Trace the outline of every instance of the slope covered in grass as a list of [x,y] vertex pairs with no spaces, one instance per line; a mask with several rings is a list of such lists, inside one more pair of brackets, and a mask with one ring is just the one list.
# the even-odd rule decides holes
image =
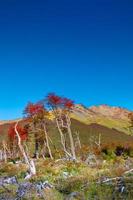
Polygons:
[[[106,126],[101,125],[97,123],[86,124],[74,119],[72,119],[72,130],[74,135],[76,135],[77,132],[78,134],[82,144],[89,145],[90,143],[90,139],[91,137],[95,137],[98,138],[99,134],[101,135],[101,139],[102,143],[110,144],[111,143],[124,143],[133,142],[133,137],[124,133],[124,132],[118,130],[114,128],[110,128]],[[50,120],[47,123],[47,125],[50,137],[52,140],[55,146],[59,147],[60,145],[60,137],[58,131],[54,122]],[[4,124],[0,126],[1,132],[0,136],[1,140],[5,138],[5,139],[7,138],[8,130],[10,126],[10,124]],[[22,121],[21,123],[23,123]]]
[[81,105],[76,105],[72,114],[72,118],[77,120],[83,123],[87,124],[91,125],[89,124],[95,123],[112,129],[112,128],[116,129],[121,132],[123,132],[130,135],[131,133],[129,129],[129,123],[128,114],[131,112],[127,110],[117,107],[112,107],[104,105],[99,106],[95,106],[88,108],[85,107]]

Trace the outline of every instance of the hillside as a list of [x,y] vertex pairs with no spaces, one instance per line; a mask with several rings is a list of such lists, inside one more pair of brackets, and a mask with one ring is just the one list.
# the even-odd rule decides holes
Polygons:
[[[51,150],[54,157],[53,159],[50,158],[46,148],[44,152],[44,156],[42,156],[44,145],[44,139],[40,140],[39,145],[41,150],[38,158],[34,156],[35,148],[35,139],[34,134],[28,134],[28,139],[25,144],[23,143],[24,148],[28,156],[29,161],[35,165],[35,174],[29,174],[29,166],[25,160],[21,150],[21,154],[19,153],[20,149],[16,146],[8,152],[15,152],[14,154],[9,154],[7,159],[1,160],[0,171],[0,199],[7,200],[23,199],[36,200],[44,199],[55,200],[76,200],[97,199],[101,200],[106,199],[126,199],[133,199],[132,186],[133,176],[132,172],[133,160],[133,136],[129,135],[129,131],[128,129],[129,123],[127,118],[129,111],[120,108],[105,106],[107,105],[98,106],[94,106],[90,108],[86,108],[81,105],[76,105],[71,116],[71,125],[74,141],[77,159],[75,160],[65,157],[62,153],[62,149],[59,132],[53,119],[54,118],[44,119],[46,120],[48,135],[51,140],[50,143]],[[8,130],[11,124],[18,120],[11,120],[9,121],[0,121],[0,141],[7,140]],[[76,134],[79,135],[81,146],[76,145]],[[20,120],[20,125],[25,125],[25,120]],[[94,142],[98,142],[99,136],[100,135],[100,147]],[[1,146],[1,151],[3,151],[3,143]],[[66,139],[66,144],[68,145],[67,141],[68,137]]]
[[[72,114],[72,126],[73,134],[78,133],[80,137],[81,142],[88,145],[90,141],[90,137],[98,137],[99,134],[101,134],[101,139],[103,143],[114,142],[122,143],[133,142],[133,137],[129,136],[130,132],[129,130],[128,113],[131,111],[117,107],[112,107],[105,105],[95,106],[88,108],[83,107],[85,106],[80,105],[76,105]],[[58,143],[59,135],[55,125],[50,119],[48,122],[48,127],[50,135],[54,140],[55,144],[59,145]],[[7,138],[8,127],[9,129],[10,124],[15,122],[15,120],[11,121],[12,120],[8,121],[1,121],[0,124],[0,130],[1,134],[0,135],[3,139],[3,137]]]
[[129,130],[129,124],[128,115],[130,111],[119,107],[113,107],[105,105],[95,106],[93,106],[89,108],[87,108],[81,105],[76,105],[74,109],[74,111],[72,115],[73,118],[86,124],[90,124],[95,123],[112,129],[113,128],[121,132],[123,132],[127,134],[131,134]]

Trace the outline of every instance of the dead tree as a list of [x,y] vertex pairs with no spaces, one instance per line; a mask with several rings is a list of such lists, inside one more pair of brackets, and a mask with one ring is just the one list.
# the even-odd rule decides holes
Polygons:
[[17,128],[19,121],[17,121],[14,128],[18,141],[18,146],[20,150],[21,154],[22,154],[26,164],[28,165],[29,170],[30,174],[25,178],[30,178],[34,175],[36,175],[36,168],[33,160],[29,158],[22,144],[21,139],[21,138],[17,129]]

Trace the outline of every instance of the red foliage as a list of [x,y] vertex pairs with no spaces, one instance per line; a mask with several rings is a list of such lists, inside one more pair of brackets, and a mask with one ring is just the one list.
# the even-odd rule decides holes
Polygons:
[[61,100],[63,100],[63,102],[64,108],[68,109],[72,109],[72,108],[74,105],[74,101],[71,100],[67,98],[65,98]]
[[67,98],[63,98],[59,96],[54,94],[55,93],[50,93],[47,97],[48,104],[49,104],[54,107],[60,106],[61,107],[65,109],[70,109],[74,106],[74,102],[71,100]]
[[[28,136],[28,134],[27,129],[22,127],[19,125],[17,126],[17,130],[19,134],[22,141],[26,140]],[[9,138],[10,138],[14,140],[16,138],[15,125],[16,124],[12,124],[9,128],[8,133]]]
[[50,93],[50,95],[49,93],[47,97],[48,103],[49,104],[53,106],[57,106],[61,104],[62,104],[62,98],[58,96],[53,93]]
[[43,104],[39,103],[34,103],[36,104],[32,103],[28,103],[28,104],[25,109],[24,113],[29,117],[31,117],[39,113],[43,112],[44,108]]

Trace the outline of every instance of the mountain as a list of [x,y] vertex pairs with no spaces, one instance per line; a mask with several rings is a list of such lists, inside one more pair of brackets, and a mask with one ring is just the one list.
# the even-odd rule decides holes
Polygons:
[[[120,143],[127,142],[133,142],[133,138],[130,134],[129,127],[128,115],[130,111],[119,107],[113,107],[105,105],[95,106],[94,106],[87,108],[85,106],[81,105],[75,105],[73,113],[71,114],[72,122],[72,128],[74,135],[77,131],[79,133],[80,137],[82,143],[87,144],[89,143],[89,139],[91,135],[98,137],[99,134],[101,134],[102,141],[105,143],[112,142],[116,142]],[[48,126],[49,131],[51,138],[55,139],[53,141],[58,144],[59,139],[59,135],[56,127],[53,121],[49,119]],[[10,124],[15,122],[17,120],[13,120],[8,121],[1,121],[0,124],[0,137],[4,137],[6,138],[8,130]]]
[[106,105],[102,105],[98,106],[93,106],[88,109],[90,110],[96,113],[96,114],[100,114],[107,117],[112,117],[114,119],[121,119],[126,120],[128,119],[128,115],[130,112],[129,110],[119,107],[114,107],[113,105],[113,107]]
[[128,110],[120,107],[110,106],[106,105],[92,106],[88,108],[80,104],[77,104],[76,106],[75,104],[74,113],[77,115],[82,118],[83,117],[87,118],[85,117],[95,118],[97,116],[105,117],[114,119],[125,120],[127,121],[128,119],[128,115],[131,111]]
[[90,124],[95,123],[110,128],[114,128],[125,133],[130,134],[129,127],[128,129],[129,125],[128,115],[130,112],[130,111],[126,109],[118,107],[113,107],[106,105],[93,106],[88,108],[80,104],[75,106],[74,111],[72,115],[73,118],[78,120],[86,124]]
[[10,124],[14,123],[18,121],[18,119],[14,119],[16,120],[2,120],[0,121],[0,125],[6,124]]

